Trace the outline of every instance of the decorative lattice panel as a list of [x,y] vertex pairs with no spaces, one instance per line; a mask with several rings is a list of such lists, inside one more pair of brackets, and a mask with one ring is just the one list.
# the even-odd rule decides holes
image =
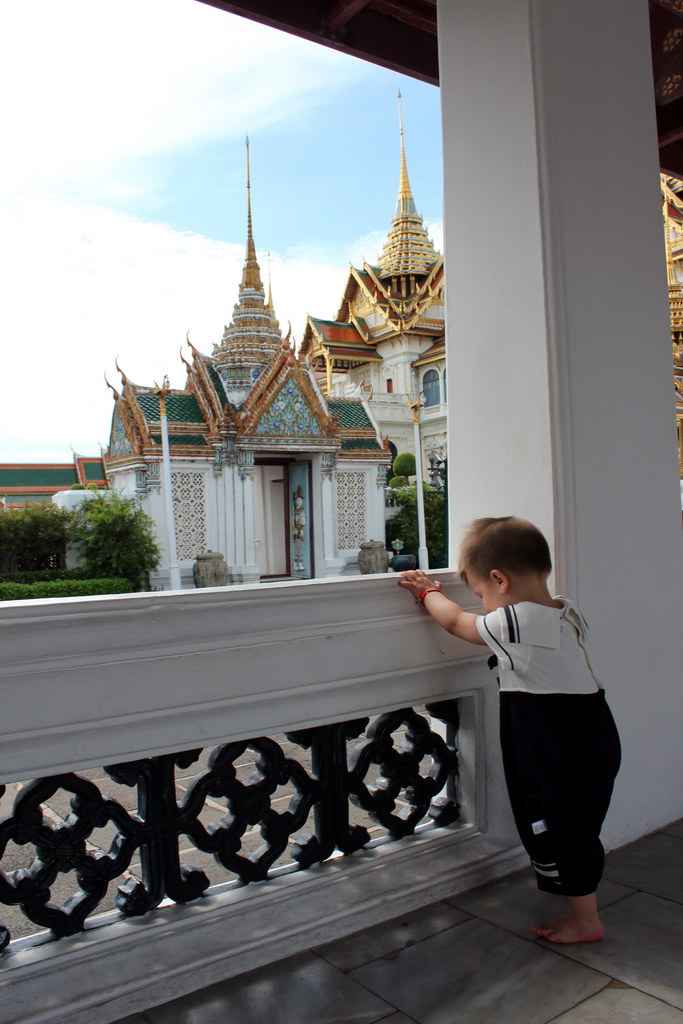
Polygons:
[[[9,813],[0,820],[0,956],[12,938],[34,933],[37,925],[63,938],[83,930],[90,916],[115,909],[126,917],[143,916],[167,898],[180,904],[198,899],[214,885],[236,886],[272,878],[271,870],[306,870],[336,855],[336,850],[348,856],[368,845],[406,838],[419,830],[424,839],[432,826],[442,828],[458,823],[458,701],[449,700],[418,708],[404,707],[378,716],[306,728],[288,734],[229,742],[214,748],[171,753],[0,787],[0,796]],[[13,935],[2,921],[5,907],[22,907],[28,925],[11,915]],[[432,729],[433,718],[447,727]]]
[[338,474],[337,483],[337,501],[338,543],[339,549],[359,548],[360,544],[366,539],[366,515],[365,474],[361,472],[346,472]]
[[178,471],[172,473],[172,489],[175,523],[177,554],[179,560],[192,559],[206,550],[206,502],[204,474],[200,472]]

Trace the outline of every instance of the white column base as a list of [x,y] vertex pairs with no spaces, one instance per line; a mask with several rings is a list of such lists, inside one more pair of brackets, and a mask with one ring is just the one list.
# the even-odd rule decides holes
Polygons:
[[254,564],[248,565],[237,565],[229,566],[229,581],[230,585],[259,583],[261,577],[259,565]]

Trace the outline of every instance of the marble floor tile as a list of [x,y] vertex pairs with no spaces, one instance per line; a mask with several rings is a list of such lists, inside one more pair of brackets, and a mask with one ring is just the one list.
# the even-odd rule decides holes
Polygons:
[[441,902],[420,909],[387,922],[377,925],[338,941],[317,947],[315,952],[329,963],[345,972],[379,958],[413,945],[417,942],[469,919],[468,915],[445,902]]
[[683,838],[661,832],[650,835],[611,853],[606,857],[605,877],[609,879],[683,904]]
[[[683,905],[646,893],[636,893],[605,909],[602,916],[606,929],[605,938],[599,943],[554,947],[560,954],[606,974],[669,1004],[683,1011]],[[547,948],[551,944],[538,942]]]
[[[535,941],[535,937],[530,932],[531,926],[563,912],[564,904],[560,897],[537,890],[534,872],[529,868],[515,874],[472,890],[457,895],[448,899],[449,903],[472,916],[479,917],[522,937]],[[598,901],[601,909],[631,894],[636,890],[623,885],[603,879],[598,890]]]
[[625,988],[609,986],[594,996],[553,1020],[550,1024],[617,1024],[683,1024],[683,1012],[630,987]]
[[271,1024],[374,1024],[395,1015],[397,1007],[367,990],[344,974],[311,953],[304,953],[277,964],[259,969],[147,1011],[142,1017],[150,1024]]
[[543,1024],[603,988],[610,980],[603,975],[585,968],[578,972],[565,969],[569,960],[483,921],[471,920],[425,940],[392,956],[352,970],[349,977],[391,1002],[400,1010],[422,1024]]
[[679,819],[679,820],[671,823],[660,830],[661,832],[683,838],[683,819]]

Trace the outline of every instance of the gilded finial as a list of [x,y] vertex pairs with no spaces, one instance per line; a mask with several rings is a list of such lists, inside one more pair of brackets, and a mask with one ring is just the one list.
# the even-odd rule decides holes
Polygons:
[[124,372],[120,367],[118,361],[118,355],[115,360],[115,365],[117,370],[120,374],[122,379],[122,383],[125,388],[127,382],[127,378]]
[[170,388],[168,375],[165,375],[163,379],[161,387],[155,382],[156,389],[153,393],[159,397],[160,411],[160,418],[166,417],[166,396],[170,393]]
[[105,371],[104,376],[106,385],[111,389],[117,402],[120,396],[118,392],[114,386],[109,382]]
[[179,351],[181,360],[187,368],[189,376],[195,372],[192,364],[188,362],[183,353],[182,345]]
[[409,394],[407,397],[408,404],[411,410],[414,424],[419,424],[419,412],[423,405],[424,394],[421,391],[416,397],[411,400],[411,396]]

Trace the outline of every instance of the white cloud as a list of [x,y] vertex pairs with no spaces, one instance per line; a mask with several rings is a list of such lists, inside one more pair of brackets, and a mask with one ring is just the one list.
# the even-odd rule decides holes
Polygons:
[[[12,100],[3,104],[0,129],[6,155],[1,172],[12,180],[45,188],[50,181],[77,183],[85,188],[94,167],[106,178],[106,166],[142,155],[178,150],[199,141],[255,132],[273,123],[302,116],[307,108],[323,102],[323,96],[368,73],[366,65],[331,50],[229,15],[195,0],[118,0],[113,6],[100,0],[34,0],[27,4],[5,4],[0,15],[0,90]],[[111,189],[122,187],[116,175],[112,174]]]
[[[185,377],[179,354],[188,330],[195,347],[208,354],[231,318],[244,262],[244,245],[223,243],[70,199],[27,191],[14,193],[1,210],[5,246],[13,255],[5,270],[6,299],[0,316],[4,338],[3,391],[0,415],[0,460],[68,459],[70,445],[83,454],[97,454],[97,442],[107,443],[113,399],[103,380],[105,370],[114,386],[120,384],[114,359],[134,382],[148,385],[168,374],[173,387],[184,387]],[[335,314],[346,277],[347,259],[323,259],[321,254],[272,254],[271,263],[274,305],[284,331],[291,320],[294,339],[301,340],[307,310],[327,318]],[[268,262],[264,254],[259,255],[266,288]]]

